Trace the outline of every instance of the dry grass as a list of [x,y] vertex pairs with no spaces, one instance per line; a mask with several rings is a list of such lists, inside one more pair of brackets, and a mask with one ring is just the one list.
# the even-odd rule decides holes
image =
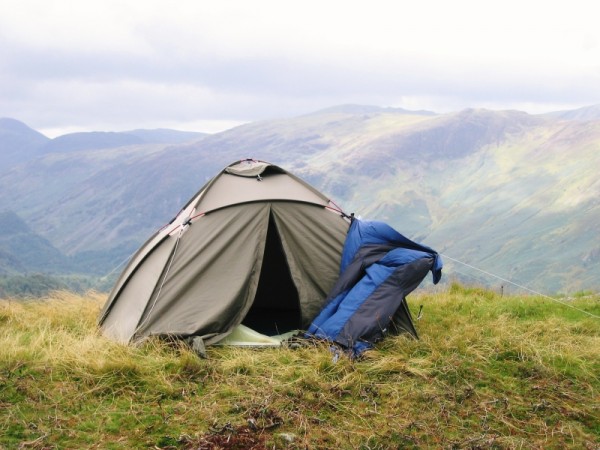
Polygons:
[[[484,290],[454,285],[447,291],[410,298],[411,305],[425,304],[424,318],[416,324],[422,339],[390,336],[357,362],[342,356],[336,362],[328,346],[311,344],[298,349],[209,348],[209,359],[200,360],[185,347],[152,340],[139,347],[124,346],[104,339],[96,330],[96,317],[105,297],[96,293],[82,297],[63,292],[31,302],[0,301],[0,448],[161,448],[168,449],[245,448],[597,448],[600,442],[600,322],[549,300],[531,297],[500,297]],[[597,295],[573,300],[578,307],[600,314],[600,300]]]

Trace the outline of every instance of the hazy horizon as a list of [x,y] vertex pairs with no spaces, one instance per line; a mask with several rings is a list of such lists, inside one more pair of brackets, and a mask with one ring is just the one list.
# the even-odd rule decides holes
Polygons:
[[138,3],[113,0],[68,1],[0,0],[0,116],[21,120],[42,133],[55,136],[76,131],[118,131],[141,128],[164,128],[215,133],[246,122],[295,116],[342,104],[362,104],[446,113],[466,108],[511,109],[536,114],[600,104],[600,35],[591,1],[507,1],[500,4],[463,0],[452,2],[433,0],[407,4],[391,0],[318,2],[311,0],[296,4],[271,0],[212,2],[150,0]]

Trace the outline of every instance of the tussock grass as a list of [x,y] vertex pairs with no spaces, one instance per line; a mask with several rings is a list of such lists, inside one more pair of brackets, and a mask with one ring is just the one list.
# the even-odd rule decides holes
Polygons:
[[[152,339],[137,347],[124,346],[101,337],[96,328],[97,314],[106,298],[94,292],[81,297],[64,291],[32,302],[0,301],[0,448],[161,448],[165,449],[262,448],[597,448],[600,442],[600,321],[544,298],[515,296],[502,297],[483,289],[454,284],[445,292],[426,293],[409,299],[411,306],[425,305],[423,318],[418,322],[419,341],[406,336],[389,336],[358,361],[343,356],[335,361],[328,345],[311,343],[301,348],[257,349],[210,347],[204,361],[184,346]],[[600,296],[589,293],[571,300],[578,307],[600,315]]]

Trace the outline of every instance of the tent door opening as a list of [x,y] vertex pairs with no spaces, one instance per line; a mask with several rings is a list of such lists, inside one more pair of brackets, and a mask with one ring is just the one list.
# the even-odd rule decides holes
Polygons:
[[242,324],[260,333],[271,336],[277,335],[301,328],[301,314],[299,298],[297,289],[293,281],[274,218],[270,215],[261,273],[255,298]]

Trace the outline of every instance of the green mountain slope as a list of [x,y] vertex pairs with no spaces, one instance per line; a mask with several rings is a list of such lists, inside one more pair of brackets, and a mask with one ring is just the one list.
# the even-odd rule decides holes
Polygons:
[[48,241],[35,233],[12,211],[0,212],[0,275],[11,275],[26,272],[63,273],[74,269],[66,257]]
[[0,207],[16,211],[38,232],[66,254],[105,261],[107,271],[139,246],[153,231],[170,220],[184,203],[211,177],[230,162],[249,157],[263,159],[282,166],[313,184],[346,210],[366,218],[387,221],[403,233],[448,255],[446,275],[498,286],[502,281],[451,260],[455,259],[545,293],[600,288],[600,245],[598,241],[600,218],[600,184],[596,174],[600,156],[600,120],[571,120],[550,116],[534,116],[515,111],[468,110],[444,115],[382,108],[348,106],[328,109],[296,118],[251,123],[183,145],[135,145],[119,148],[51,154],[0,175]]
[[[563,288],[570,291],[598,285],[600,264],[596,256],[599,248],[597,237],[600,231],[600,185],[594,172],[600,165],[600,122],[586,123],[565,122],[561,124],[541,124],[511,137],[499,145],[481,149],[462,165],[452,167],[455,177],[433,213],[435,226],[431,228],[428,240],[461,261],[475,261],[479,267],[549,293]],[[453,236],[452,242],[444,242],[447,236]]]

